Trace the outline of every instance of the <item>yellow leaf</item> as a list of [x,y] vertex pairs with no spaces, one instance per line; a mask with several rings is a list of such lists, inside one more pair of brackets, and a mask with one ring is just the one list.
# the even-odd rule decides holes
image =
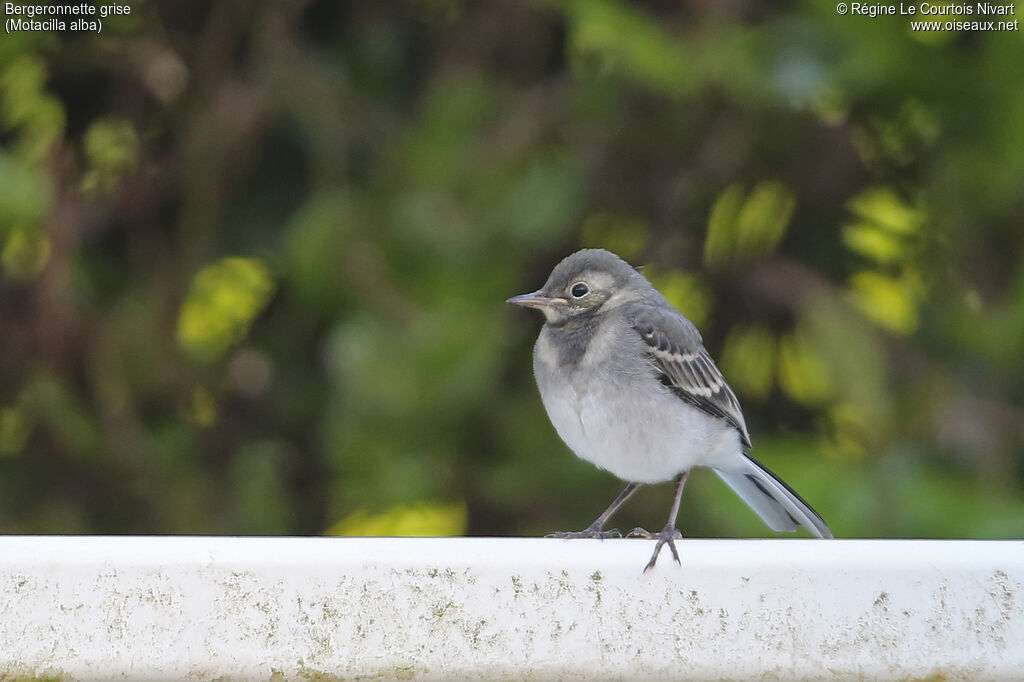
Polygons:
[[765,181],[756,185],[747,198],[739,185],[730,185],[716,200],[710,213],[707,234],[704,247],[704,263],[711,269],[724,269],[772,252],[776,249],[785,233],[795,208],[795,199],[782,183],[775,181]]
[[645,268],[643,272],[645,276],[665,297],[669,302],[693,321],[698,327],[702,327],[707,321],[711,303],[708,288],[702,280],[695,275],[677,270],[666,271],[662,272],[654,268]]
[[704,263],[711,269],[723,269],[732,263],[737,241],[736,224],[738,216],[743,204],[743,191],[741,185],[733,184],[722,192],[713,204],[709,217],[708,227],[704,247]]
[[792,399],[807,405],[817,405],[823,403],[833,395],[833,388],[827,366],[800,332],[784,336],[779,343],[779,384]]
[[245,337],[252,323],[268,302],[274,290],[274,283],[269,269],[260,259],[252,258],[229,257],[204,268],[197,274],[179,313],[177,335],[179,343],[186,352],[198,361],[211,362],[219,358],[233,345]]
[[775,181],[767,181],[756,184],[736,219],[736,258],[744,260],[773,252],[783,237],[790,221],[795,208],[795,199],[782,183]]
[[863,222],[844,225],[842,229],[842,240],[850,250],[869,258],[880,264],[889,264],[897,262],[904,258],[906,251],[905,244],[901,237],[872,223]]
[[764,399],[771,392],[776,340],[771,331],[763,326],[738,327],[731,329],[726,339],[721,358],[721,368],[728,382],[742,395],[747,395],[759,400]]
[[38,228],[23,226],[18,226],[9,231],[0,256],[0,260],[7,275],[12,279],[21,280],[29,279],[39,274],[48,262],[52,249],[52,245],[48,236]]
[[419,503],[401,504],[379,514],[372,514],[362,509],[339,521],[329,528],[326,534],[336,536],[405,537],[442,537],[463,535],[467,527],[467,509],[462,501],[446,503]]
[[858,272],[851,277],[849,297],[852,303],[868,318],[894,332],[905,335],[914,331],[918,324],[917,304],[911,288],[906,283],[888,276],[873,272]]
[[910,206],[891,189],[886,187],[879,187],[863,191],[848,202],[848,208],[862,218],[899,234],[909,234],[917,231],[924,222],[924,216],[923,212]]

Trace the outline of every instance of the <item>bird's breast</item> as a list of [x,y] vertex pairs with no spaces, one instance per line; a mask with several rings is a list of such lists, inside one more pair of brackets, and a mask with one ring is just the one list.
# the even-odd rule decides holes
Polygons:
[[545,329],[539,337],[534,350],[534,367],[535,377],[545,409],[552,424],[563,441],[577,454],[588,449],[587,439],[581,422],[582,402],[588,387],[580,381],[579,362],[563,362],[563,357],[549,331]]
[[641,349],[629,343],[632,337],[611,333],[595,334],[577,362],[562,362],[558,341],[551,333],[542,332],[535,347],[534,364],[536,379],[546,411],[559,436],[576,455],[626,480],[651,483],[670,479],[676,474],[698,464],[712,464],[722,446],[739,453],[738,438],[729,438],[731,430],[726,424],[684,403],[657,380]]

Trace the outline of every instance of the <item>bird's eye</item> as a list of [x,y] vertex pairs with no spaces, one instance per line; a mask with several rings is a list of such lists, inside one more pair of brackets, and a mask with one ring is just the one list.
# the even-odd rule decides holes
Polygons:
[[570,291],[571,295],[575,298],[580,298],[584,296],[589,293],[590,289],[586,284],[582,282],[578,282],[572,286]]

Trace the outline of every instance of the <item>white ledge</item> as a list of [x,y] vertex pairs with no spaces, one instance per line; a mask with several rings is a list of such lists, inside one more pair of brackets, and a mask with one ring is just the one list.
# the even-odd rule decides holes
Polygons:
[[584,679],[1020,679],[1024,668],[1024,541],[681,540],[682,568],[664,551],[654,571],[641,573],[654,543],[640,540],[129,537],[0,537],[0,678],[175,680],[234,679]]

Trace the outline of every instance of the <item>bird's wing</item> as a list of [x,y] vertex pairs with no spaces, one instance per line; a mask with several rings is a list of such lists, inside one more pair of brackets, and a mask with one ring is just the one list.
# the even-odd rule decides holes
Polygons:
[[645,343],[651,360],[662,382],[685,401],[711,415],[725,420],[739,431],[743,444],[750,448],[751,442],[739,402],[703,345],[699,332],[689,320],[675,309],[640,305],[629,316],[631,325]]

